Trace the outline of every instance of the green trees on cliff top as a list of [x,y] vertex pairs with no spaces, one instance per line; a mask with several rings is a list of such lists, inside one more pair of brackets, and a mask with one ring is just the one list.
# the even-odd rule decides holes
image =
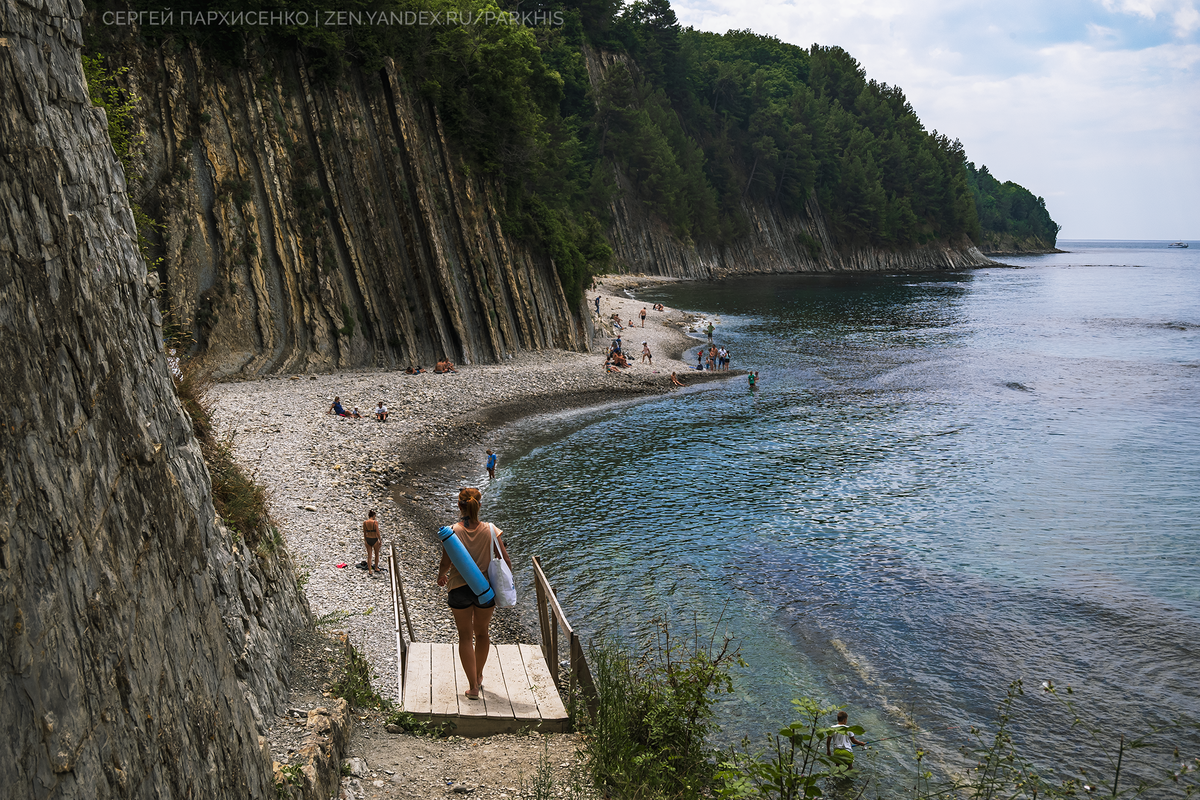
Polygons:
[[1051,219],[1042,197],[1036,197],[1025,188],[1012,182],[1001,183],[991,175],[986,166],[981,166],[977,171],[974,164],[969,162],[967,166],[968,175],[975,198],[977,210],[984,239],[999,244],[999,237],[1007,235],[1018,241],[1023,241],[1040,249],[1049,249],[1055,246],[1060,226]]
[[[680,238],[725,245],[748,233],[747,204],[775,206],[787,214],[806,214],[815,198],[840,244],[896,248],[1000,232],[1037,237],[1052,247],[1057,230],[1040,199],[969,164],[960,142],[924,129],[900,88],[868,80],[861,66],[841,48],[815,45],[805,49],[747,31],[712,34],[681,28],[667,0],[640,0],[624,6],[615,0],[330,0],[263,0],[262,10],[306,12],[326,23],[329,12],[359,13],[358,23],[237,28],[216,24],[143,29],[143,35],[191,38],[218,57],[237,62],[249,43],[266,37],[277,46],[300,49],[315,79],[334,82],[352,65],[371,72],[393,57],[412,84],[436,106],[446,128],[474,168],[498,177],[506,187],[505,229],[553,255],[568,295],[577,299],[590,273],[606,267],[611,251],[602,234],[615,192],[627,192]],[[184,11],[250,11],[242,0],[174,3],[177,24]],[[438,15],[439,24],[366,24],[362,21],[421,11]],[[534,26],[503,23],[504,12],[519,14]]]

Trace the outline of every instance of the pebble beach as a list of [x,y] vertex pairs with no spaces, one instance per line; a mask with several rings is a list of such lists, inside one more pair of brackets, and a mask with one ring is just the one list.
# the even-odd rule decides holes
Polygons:
[[[403,370],[351,371],[318,375],[288,375],[212,385],[207,395],[221,436],[232,438],[234,457],[267,490],[269,511],[297,565],[315,618],[331,631],[344,631],[372,665],[374,689],[387,698],[399,700],[391,594],[386,574],[373,576],[355,566],[365,559],[361,524],[370,509],[376,510],[382,535],[381,568],[395,551],[417,641],[457,641],[442,589],[434,581],[441,550],[435,531],[457,518],[456,493],[464,485],[478,485],[484,492],[482,519],[489,518],[484,455],[497,431],[506,424],[530,416],[675,391],[669,376],[676,371],[688,386],[741,373],[698,373],[679,357],[704,339],[697,331],[706,323],[675,309],[655,310],[627,295],[631,289],[662,280],[621,276],[606,278],[587,294],[588,311],[594,311],[594,297],[601,296],[600,313],[591,318],[595,330],[591,352],[523,351],[501,365],[458,365],[456,373],[407,375]],[[524,630],[516,609],[499,609],[493,621],[492,636],[497,643],[536,642],[536,631]],[[612,374],[604,369],[605,352],[616,331],[609,322],[612,313],[639,326],[621,333],[631,367]],[[335,395],[348,410],[357,406],[364,417],[352,420],[327,413]],[[390,409],[387,422],[377,422],[370,414],[380,400]],[[654,363],[641,363],[642,342],[648,342]],[[512,552],[518,569],[528,566],[528,554]],[[647,308],[646,327],[640,327],[640,310]]]

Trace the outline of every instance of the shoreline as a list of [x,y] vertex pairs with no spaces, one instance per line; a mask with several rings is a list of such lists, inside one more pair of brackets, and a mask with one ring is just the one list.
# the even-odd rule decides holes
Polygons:
[[[454,642],[457,636],[445,603],[445,593],[433,580],[441,549],[435,530],[455,518],[454,493],[484,471],[485,451],[509,424],[533,417],[671,393],[670,372],[677,371],[689,387],[741,375],[745,371],[697,372],[680,357],[706,340],[686,335],[697,320],[673,308],[657,313],[625,292],[672,279],[608,276],[586,295],[589,312],[598,293],[601,297],[601,315],[590,316],[595,331],[590,352],[545,351],[521,352],[503,364],[459,366],[457,373],[409,375],[399,370],[358,370],[318,375],[288,375],[213,385],[208,394],[220,436],[233,438],[234,459],[267,490],[269,512],[283,535],[301,576],[308,575],[305,589],[315,619],[348,637],[372,666],[374,689],[398,703],[397,666],[388,581],[355,568],[365,557],[360,523],[375,508],[383,537],[381,561],[386,561],[394,544],[416,637],[419,641]],[[496,611],[491,632],[496,643],[534,643],[538,635],[522,622],[522,605]],[[637,328],[622,333],[631,368],[606,374],[602,361],[614,329],[606,322],[614,311],[623,320],[639,320]],[[364,419],[345,419],[325,413],[336,394],[348,409],[358,405]],[[376,422],[369,413],[381,399],[390,410],[388,422]],[[519,573],[528,569],[530,556],[513,543]],[[654,365],[640,363],[642,341],[650,344]],[[640,326],[639,311],[647,307],[646,328]],[[485,478],[483,518],[489,519]]]

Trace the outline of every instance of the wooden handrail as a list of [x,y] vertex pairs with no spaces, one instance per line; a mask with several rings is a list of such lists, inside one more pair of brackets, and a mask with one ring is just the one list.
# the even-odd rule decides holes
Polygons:
[[[399,687],[401,702],[403,702],[406,675],[408,642],[416,642],[413,627],[403,586],[395,544],[390,543],[389,574],[393,606],[397,654],[399,665]],[[408,641],[404,637],[400,618],[401,610],[408,629]]]
[[567,698],[573,697],[577,686],[584,697],[589,712],[594,716],[598,702],[598,696],[586,659],[582,642],[571,626],[536,556],[532,558],[535,574],[535,585],[542,652],[556,685],[561,690],[561,677],[559,673],[559,630],[565,633],[568,641],[569,671]]

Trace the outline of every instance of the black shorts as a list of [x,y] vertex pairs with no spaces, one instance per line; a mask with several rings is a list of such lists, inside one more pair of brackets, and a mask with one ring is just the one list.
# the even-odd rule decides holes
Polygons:
[[476,595],[469,585],[465,585],[452,590],[448,594],[448,604],[451,609],[466,609],[473,606],[479,608],[492,608],[496,605],[494,599],[485,604],[480,604]]

